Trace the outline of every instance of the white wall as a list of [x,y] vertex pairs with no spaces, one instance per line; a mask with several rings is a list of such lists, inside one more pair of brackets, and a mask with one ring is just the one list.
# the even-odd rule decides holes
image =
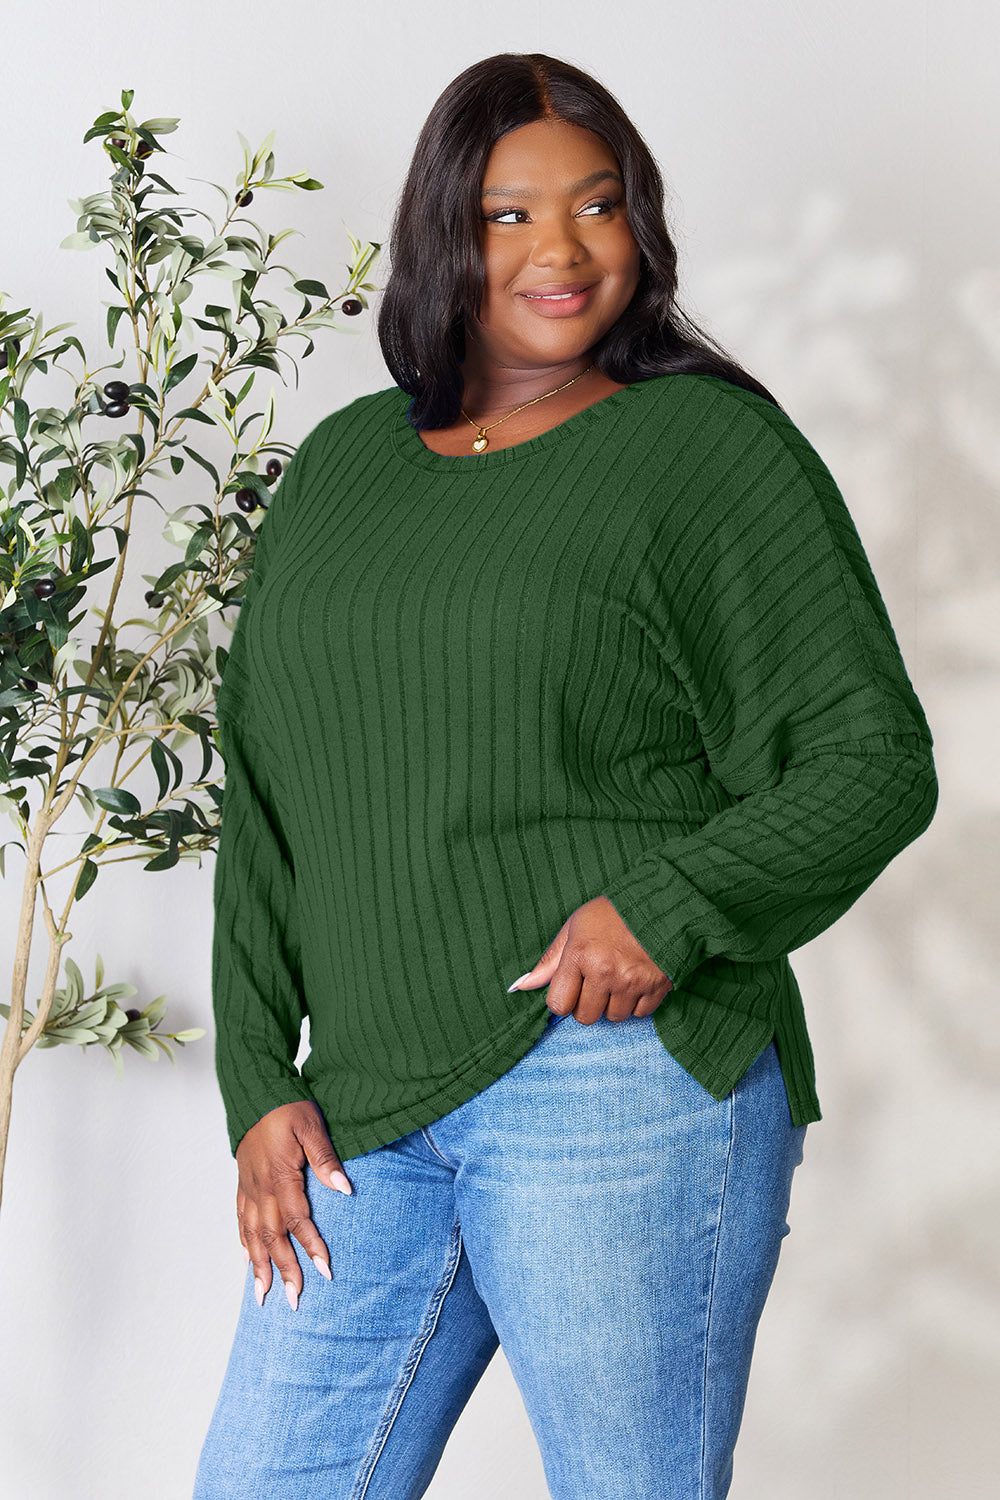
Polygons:
[[[79,144],[90,121],[131,86],[136,116],[180,115],[165,175],[235,183],[239,129],[255,144],[275,127],[278,173],[307,170],[327,184],[324,193],[257,196],[253,217],[304,231],[284,245],[291,266],[337,283],[353,234],[382,241],[420,123],[445,83],[470,63],[497,50],[545,50],[594,71],[625,105],[656,155],[668,184],[688,306],[772,388],[837,476],[867,548],[935,737],[942,796],[934,823],[835,927],[795,956],[816,1053],[824,1120],[810,1128],[776,1280],[761,1326],[735,1472],[732,1500],[967,1500],[995,1493],[998,1323],[995,1299],[998,1002],[996,929],[998,566],[1000,299],[995,12],[973,0],[705,0],[700,3],[447,5],[175,3],[172,8],[36,3],[3,11],[4,149],[0,174],[0,288],[100,349],[109,287],[100,258],[57,249],[76,221],[66,202],[107,186],[101,146]],[[210,1028],[169,1067],[129,1055],[124,1083],[97,1049],[34,1051],[18,1074],[0,1237],[2,1489],[19,1500],[184,1500],[228,1354],[244,1273],[234,1217],[236,1179],[212,1068],[209,970],[212,857],[155,877],[130,864],[105,874],[72,919],[72,952],[89,977],[96,951],[147,1000],[166,991],[174,1024]],[[429,1493],[435,1499],[546,1496],[539,1458],[508,1367],[499,1353],[457,1426]],[[390,383],[368,318],[345,339],[328,335],[279,397],[283,436],[295,443],[325,412]],[[8,973],[20,862],[9,849],[0,975]],[[222,201],[192,183],[202,207]]]

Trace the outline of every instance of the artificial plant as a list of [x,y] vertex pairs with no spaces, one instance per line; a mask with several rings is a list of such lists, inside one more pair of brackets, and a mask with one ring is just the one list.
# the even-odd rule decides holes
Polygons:
[[[120,1076],[125,1045],[152,1059],[204,1034],[203,1027],[161,1033],[166,997],[124,1008],[135,987],[106,982],[100,954],[92,987],[67,952],[70,914],[109,864],[130,860],[159,875],[213,847],[219,832],[222,762],[213,705],[228,652],[209,638],[209,617],[239,604],[269,492],[294,449],[274,439],[275,393],[253,394],[261,370],[282,376],[279,355],[290,336],[305,338],[304,359],[314,350],[313,335],[363,311],[374,285],[365,279],[382,247],[349,237],[352,254],[344,289],[331,294],[320,280],[302,279],[272,257],[291,229],[273,235],[243,215],[258,190],[318,190],[323,185],[304,173],[274,178],[273,131],[255,152],[239,134],[244,158],[233,195],[211,182],[226,202],[223,223],[188,205],[158,170],[162,137],[177,129],[177,118],[133,119],[129,89],[117,109],[100,114],[82,140],[100,140],[111,166],[110,188],[73,203],[78,229],[62,243],[68,249],[102,249],[113,294],[105,322],[111,361],[93,366],[69,322],[48,329],[26,309],[7,312],[0,293],[0,811],[13,825],[15,837],[0,840],[0,877],[22,879],[20,912],[11,947],[11,995],[0,1052],[0,1199],[15,1071],[32,1048],[65,1044],[104,1047]],[[145,611],[115,618],[129,578],[130,553],[147,553],[157,531],[172,551],[158,574],[143,574]],[[39,899],[44,923],[45,971],[33,1011],[25,1005]],[[75,382],[67,410],[29,398],[28,387],[58,372]],[[265,294],[264,279],[280,270],[299,304],[291,317]],[[193,446],[208,430],[227,450],[221,460]],[[79,373],[58,362],[75,355]],[[71,809],[85,829],[67,827]],[[188,225],[204,219],[203,239]]]

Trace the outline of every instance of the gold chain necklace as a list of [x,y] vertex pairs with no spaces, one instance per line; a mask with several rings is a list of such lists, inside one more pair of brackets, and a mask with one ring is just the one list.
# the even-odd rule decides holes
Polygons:
[[487,431],[526,407],[559,391],[566,388],[577,380],[594,365],[591,364],[565,384],[516,408],[498,421],[484,426],[477,423],[460,407],[461,413],[477,430],[477,435],[473,442],[473,448],[478,454],[487,450],[489,440],[487,436]]

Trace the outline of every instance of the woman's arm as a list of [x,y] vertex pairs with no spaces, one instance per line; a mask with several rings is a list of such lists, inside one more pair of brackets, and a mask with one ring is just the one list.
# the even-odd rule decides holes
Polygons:
[[846,911],[894,857],[929,825],[939,796],[929,726],[910,682],[881,595],[844,500],[820,457],[788,418],[760,397],[714,381],[728,407],[726,425],[705,464],[712,477],[711,502],[693,517],[684,509],[683,486],[672,491],[657,529],[643,607],[658,645],[685,688],[702,738],[708,766],[731,802],[694,832],[662,841],[602,889],[629,928],[678,988],[701,962],[715,955],[745,961],[783,956],[821,933]]
[[267,787],[261,743],[262,719],[248,670],[246,639],[256,595],[267,569],[275,525],[283,508],[293,501],[315,437],[315,428],[297,449],[258,529],[252,568],[233,633],[217,699],[217,714],[225,774],[213,894],[214,912],[212,986],[215,1027],[215,1063],[233,1155],[244,1133],[273,1107],[312,1097],[296,1066],[303,1010],[294,872]]
[[664,841],[602,890],[635,936],[677,988],[707,958],[718,955],[745,961],[769,959],[790,953],[827,929],[854,903],[896,855],[929,825],[937,802],[937,785],[929,743],[915,735],[849,741],[787,763],[777,787],[757,792],[715,816],[694,834]]
[[238,1166],[236,1208],[241,1242],[253,1272],[258,1303],[263,1304],[277,1268],[293,1311],[303,1288],[303,1275],[291,1237],[298,1240],[323,1276],[330,1280],[329,1249],[313,1221],[304,1175],[307,1163],[329,1187],[348,1193],[353,1190],[328,1134],[325,1119],[295,1065],[304,1006],[294,866],[268,782],[267,716],[250,669],[253,610],[287,506],[294,507],[326,450],[324,421],[306,436],[293,457],[258,529],[253,565],[231,642],[216,705],[226,771],[214,888],[215,917],[212,969],[216,1071],[224,1103],[230,1144]]

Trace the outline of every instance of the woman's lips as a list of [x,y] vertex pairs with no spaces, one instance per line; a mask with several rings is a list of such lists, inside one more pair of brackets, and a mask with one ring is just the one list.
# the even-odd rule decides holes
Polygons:
[[583,310],[595,289],[597,284],[593,284],[580,292],[569,295],[554,296],[550,294],[540,296],[524,293],[518,294],[533,311],[543,316],[556,318],[572,316]]

